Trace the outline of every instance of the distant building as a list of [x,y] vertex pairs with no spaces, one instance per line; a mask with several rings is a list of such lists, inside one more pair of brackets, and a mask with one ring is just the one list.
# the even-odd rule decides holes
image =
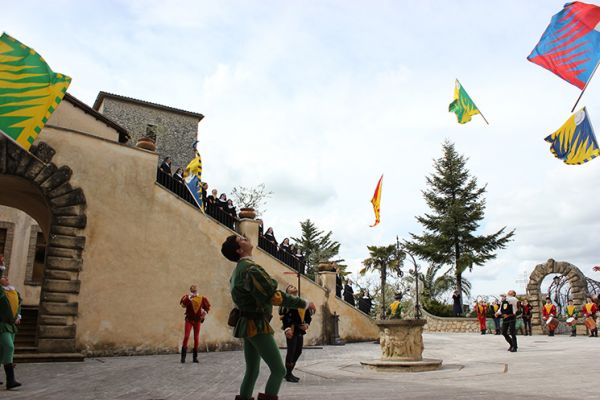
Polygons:
[[185,167],[194,156],[192,145],[197,138],[198,132],[198,123],[205,117],[201,114],[132,98],[100,91],[96,99],[93,108],[126,129],[130,135],[130,144],[134,145],[141,136],[148,136],[155,140],[160,161],[165,157],[170,156],[173,161],[172,168],[173,172],[179,167]]

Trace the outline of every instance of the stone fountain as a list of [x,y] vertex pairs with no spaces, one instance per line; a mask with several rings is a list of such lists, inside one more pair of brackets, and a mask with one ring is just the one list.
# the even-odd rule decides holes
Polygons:
[[413,372],[419,372],[436,370],[440,368],[442,364],[442,360],[436,359],[423,359],[422,355],[424,347],[422,334],[423,327],[427,322],[423,319],[392,319],[388,320],[380,320],[374,321],[380,330],[381,359],[361,362],[364,367],[382,371]]

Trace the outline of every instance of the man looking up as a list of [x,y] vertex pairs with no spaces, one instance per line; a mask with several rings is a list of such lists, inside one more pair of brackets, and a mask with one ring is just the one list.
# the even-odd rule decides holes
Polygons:
[[251,259],[253,247],[247,238],[231,234],[222,245],[221,252],[227,259],[237,264],[230,278],[230,289],[233,301],[239,310],[239,318],[234,328],[234,336],[243,339],[244,344],[244,355],[246,366],[245,374],[236,400],[244,400],[253,399],[252,394],[259,372],[261,358],[265,361],[271,372],[266,384],[265,393],[258,393],[258,400],[277,400],[279,390],[286,372],[280,352],[273,336],[274,331],[269,323],[272,316],[272,309],[273,305],[294,309],[304,309],[314,313],[316,309],[314,304],[277,289],[278,282],[271,278],[266,271]]

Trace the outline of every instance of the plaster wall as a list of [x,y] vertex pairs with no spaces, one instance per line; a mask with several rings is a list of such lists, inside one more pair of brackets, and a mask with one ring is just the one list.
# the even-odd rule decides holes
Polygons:
[[[39,138],[57,150],[53,161],[59,165],[68,165],[74,170],[70,182],[84,191],[86,199],[87,227],[81,232],[86,238],[80,288],[75,347],[89,354],[137,354],[175,351],[180,345],[183,329],[183,311],[179,305],[179,299],[193,282],[198,285],[200,293],[212,302],[212,310],[202,328],[201,349],[226,349],[239,347],[239,341],[233,337],[225,322],[232,305],[227,281],[234,266],[220,254],[220,245],[232,231],[201,213],[155,183],[157,154],[123,145],[96,137],[53,128],[45,128]],[[340,337],[347,340],[372,340],[378,337],[378,329],[366,315],[335,298],[335,289],[331,292],[302,277],[302,296],[316,303],[318,311],[326,307],[340,314]],[[264,252],[255,249],[255,259],[284,287],[297,278],[284,273],[293,271]],[[323,320],[317,314],[306,339],[308,343],[321,343],[323,339]],[[277,331],[280,325],[276,315],[271,323]],[[281,345],[285,342],[281,332],[275,336]]]

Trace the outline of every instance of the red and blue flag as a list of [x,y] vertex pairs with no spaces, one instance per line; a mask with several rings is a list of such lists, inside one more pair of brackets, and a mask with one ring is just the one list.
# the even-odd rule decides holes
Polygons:
[[600,7],[580,2],[566,3],[562,11],[553,16],[550,23],[539,42],[529,56],[528,60],[545,68],[582,90],[590,78],[593,71],[600,59]]

